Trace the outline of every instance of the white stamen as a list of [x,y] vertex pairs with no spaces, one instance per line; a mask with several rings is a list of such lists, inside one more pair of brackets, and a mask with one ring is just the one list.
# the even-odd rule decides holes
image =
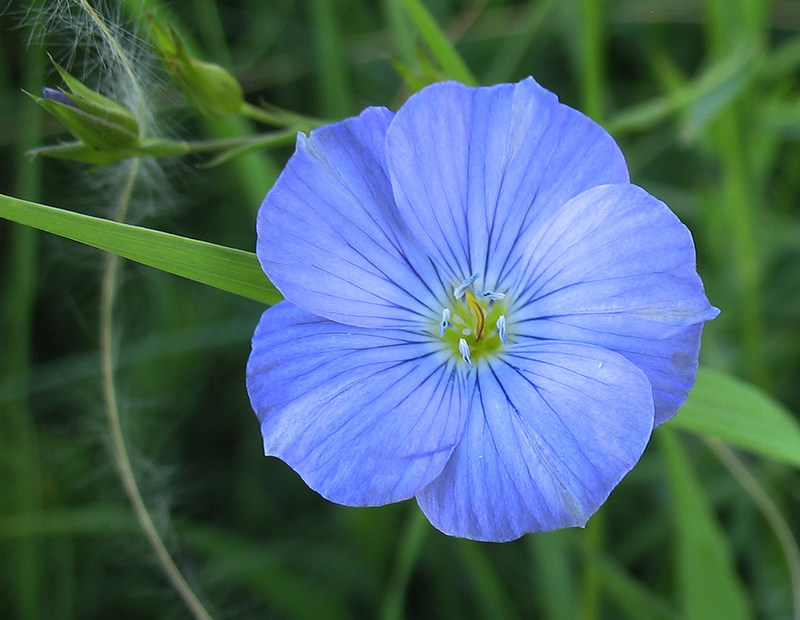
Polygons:
[[459,286],[454,289],[454,297],[457,299],[461,299],[464,295],[466,291],[481,275],[477,273],[471,276],[462,282]]
[[497,320],[496,325],[502,345],[505,346],[507,343],[507,331],[506,318],[504,315],[500,315]]
[[485,298],[494,301],[500,300],[505,298],[505,293],[489,291],[483,291],[475,293],[477,297]]
[[468,369],[471,369],[472,365],[470,357],[470,350],[469,346],[467,342],[463,337],[459,341],[459,351],[462,355],[462,357]]
[[439,334],[440,337],[444,336],[445,331],[449,325],[449,321],[451,312],[448,308],[445,308],[442,313],[442,318],[440,323]]
[[462,329],[462,335],[467,336],[471,335],[472,333],[472,331],[469,327]]

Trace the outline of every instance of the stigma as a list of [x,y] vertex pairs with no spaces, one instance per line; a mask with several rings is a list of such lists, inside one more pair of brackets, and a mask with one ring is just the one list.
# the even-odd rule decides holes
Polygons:
[[480,278],[480,274],[474,273],[453,287],[453,299],[442,311],[434,332],[445,346],[445,351],[450,351],[452,356],[469,371],[481,360],[497,355],[508,345],[508,323],[505,311],[506,305],[506,293],[502,291],[482,290],[475,290],[475,284]]
[[476,341],[480,340],[483,335],[485,327],[485,314],[483,309],[475,297],[468,291],[466,291],[465,296],[466,303],[472,313],[475,324],[474,336]]

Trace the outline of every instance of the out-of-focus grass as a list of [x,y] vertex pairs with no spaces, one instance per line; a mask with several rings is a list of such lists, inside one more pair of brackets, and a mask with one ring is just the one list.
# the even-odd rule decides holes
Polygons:
[[[450,540],[420,521],[413,504],[358,510],[329,505],[314,494],[283,463],[262,457],[258,429],[242,386],[248,334],[262,309],[261,305],[130,264],[125,269],[118,302],[119,377],[126,435],[145,498],[166,541],[203,601],[218,618],[486,618],[690,618],[712,599],[698,601],[692,557],[726,568],[703,576],[705,586],[720,593],[742,589],[757,618],[792,617],[788,574],[778,543],[752,501],[703,443],[679,434],[655,443],[587,529],[535,535],[502,546]],[[529,76],[612,129],[628,159],[634,181],[666,201],[691,228],[698,244],[698,263],[711,299],[724,313],[705,329],[703,361],[763,386],[797,413],[800,409],[800,145],[800,89],[800,11],[796,2],[581,0],[423,2],[480,84]],[[132,518],[109,457],[97,377],[88,371],[96,357],[98,253],[0,221],[2,369],[0,404],[0,616],[24,620],[190,617],[153,560]],[[366,105],[398,105],[408,93],[390,60],[427,80],[431,67],[446,75],[448,66],[400,1],[200,0],[180,4],[147,0],[145,9],[175,23],[198,53],[235,71],[255,104],[262,100],[311,116],[334,118],[357,113]],[[81,166],[23,158],[25,149],[59,139],[59,127],[46,120],[42,135],[38,110],[19,90],[57,84],[38,45],[29,46],[11,11],[0,16],[0,163],[2,192],[90,212],[104,212],[114,180]],[[190,162],[167,162],[156,197],[138,217],[148,226],[239,248],[254,247],[254,213],[289,153],[288,149],[246,155],[218,168],[197,170]],[[162,91],[155,104],[168,130],[182,137],[228,137],[252,131],[249,121],[201,121]],[[797,471],[761,458],[748,462],[791,524],[798,522]],[[118,2],[121,16],[142,29],[146,23],[140,0]],[[712,507],[703,523],[677,519],[688,505]],[[46,44],[57,57],[65,42],[51,35]]]
[[[25,227],[12,226],[5,237],[5,292],[0,309],[0,319],[6,329],[0,338],[0,347],[3,351],[0,368],[5,376],[13,376],[16,383],[27,387],[32,381],[34,314],[37,292],[39,232]],[[0,462],[0,496],[5,498],[0,504],[0,514],[5,515],[38,513],[43,507],[42,452],[28,390],[23,390],[0,409],[0,451],[4,456]],[[10,542],[3,551],[11,573],[9,584],[15,610],[22,620],[31,620],[42,617],[47,589],[47,551],[43,540],[36,537],[23,537]],[[20,129],[18,142],[7,150],[8,161],[16,172],[11,188],[17,196],[36,201],[41,195],[41,162],[28,162],[25,158],[25,151],[36,146],[42,138],[40,111],[28,107],[19,117]],[[21,86],[33,92],[40,90],[43,84],[45,55],[38,46],[20,60]],[[11,74],[4,72],[0,86],[5,102],[20,102],[21,96],[13,91]],[[50,583],[51,592],[60,598],[64,591],[63,585],[74,572],[70,566],[61,577]],[[67,541],[59,547],[69,554]],[[8,66],[4,58],[0,57],[0,64]]]

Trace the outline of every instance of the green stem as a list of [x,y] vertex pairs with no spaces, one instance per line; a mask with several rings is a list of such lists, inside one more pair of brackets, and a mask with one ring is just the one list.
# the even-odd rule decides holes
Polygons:
[[[601,618],[601,579],[600,570],[597,564],[584,561],[581,588],[580,617],[584,620],[593,620]],[[602,555],[605,541],[605,526],[604,511],[601,509],[594,515],[585,528],[585,538],[586,548],[599,556]]]
[[604,66],[602,0],[579,0],[581,13],[580,24],[580,65],[582,96],[582,107],[585,114],[598,121],[602,120],[604,111],[603,100]]
[[398,558],[394,573],[382,603],[382,608],[379,616],[380,620],[401,620],[404,616],[404,600],[407,587],[430,528],[422,512],[414,506],[411,517],[403,534],[400,539]]
[[[198,620],[212,620],[211,616],[187,582],[171,556],[155,526],[143,498],[134,473],[121,425],[115,379],[114,338],[113,318],[120,267],[120,257],[113,254],[107,254],[102,276],[100,296],[100,347],[102,386],[114,457],[124,489],[129,498],[141,528],[172,585]],[[140,160],[135,159],[130,162],[130,170],[116,209],[116,220],[121,221],[125,219],[140,168]]]
[[456,540],[454,546],[465,566],[480,605],[483,609],[479,617],[492,618],[502,618],[506,620],[520,620],[521,616],[516,607],[501,577],[484,551],[485,547],[482,543],[469,540]]
[[245,102],[240,111],[245,117],[258,122],[276,127],[291,128],[295,134],[298,131],[306,132],[323,125],[330,123],[331,121],[313,118],[271,106],[267,107],[261,107]]
[[345,43],[342,37],[336,10],[338,3],[333,0],[309,0],[308,4],[311,15],[316,42],[316,50],[317,64],[319,68],[318,79],[324,114],[336,118],[342,118],[348,115],[352,109],[348,81],[347,67],[344,56]]
[[36,148],[28,151],[29,156],[44,156],[105,166],[126,159],[141,157],[149,157],[158,158],[183,156],[191,154],[226,150],[235,154],[266,148],[291,144],[295,139],[298,129],[295,127],[285,130],[239,137],[191,141],[180,141],[156,138],[143,138],[140,145],[134,148],[115,151],[97,151],[79,141]]
[[738,289],[737,293],[738,301],[737,312],[742,340],[744,357],[747,361],[745,371],[758,386],[767,390],[769,383],[769,372],[764,344],[765,340],[760,306],[762,269],[756,246],[756,221],[754,216],[751,186],[744,153],[746,147],[737,115],[735,109],[726,112],[721,116],[715,128],[724,177],[722,190],[724,201],[721,214],[724,219],[730,241],[731,263],[737,277]]
[[536,595],[537,606],[544,619],[551,620],[569,618],[579,618],[578,609],[577,573],[573,565],[574,554],[571,544],[575,532],[566,530],[543,532],[524,537],[531,560],[530,587]]
[[221,65],[229,68],[233,66],[231,55],[227,45],[225,30],[221,18],[217,2],[213,0],[194,0],[193,2],[196,20],[199,26],[199,33],[204,48],[213,54],[213,61]]
[[[41,511],[43,502],[41,483],[43,472],[36,426],[30,404],[28,387],[31,379],[32,343],[38,275],[37,262],[39,236],[36,231],[22,226],[14,226],[10,229],[6,271],[7,294],[3,295],[2,371],[14,377],[23,390],[0,414],[0,444],[4,457],[8,458],[11,476],[8,503],[0,509],[1,513],[12,512],[23,519]],[[33,620],[43,617],[47,568],[45,553],[41,540],[22,539],[12,542],[9,558],[14,598],[11,608],[21,620]],[[19,195],[36,201],[41,193],[41,164],[31,165],[25,158],[25,151],[41,139],[42,113],[37,106],[22,106],[20,137],[16,154],[18,176],[15,180],[15,189]],[[38,93],[43,83],[44,52],[42,47],[34,44],[23,57],[24,89]],[[31,9],[36,10],[41,3],[35,1]]]
[[792,533],[791,529],[778,508],[756,479],[737,457],[732,450],[719,440],[705,437],[704,441],[741,485],[745,491],[761,512],[769,524],[776,536],[785,556],[789,570],[793,598],[794,614],[795,620],[800,620],[800,549]]

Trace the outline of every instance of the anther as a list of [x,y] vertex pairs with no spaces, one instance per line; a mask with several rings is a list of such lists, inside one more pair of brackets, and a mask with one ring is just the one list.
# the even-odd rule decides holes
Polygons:
[[440,323],[439,334],[440,337],[444,336],[446,330],[449,324],[450,315],[451,313],[449,309],[445,308],[442,313],[442,318]]
[[497,320],[496,325],[502,345],[506,347],[507,341],[507,331],[506,318],[504,315],[500,315]]
[[500,300],[505,298],[505,293],[488,291],[475,292],[476,297],[479,297],[488,299],[491,301],[495,301]]
[[471,276],[463,281],[459,286],[454,289],[454,297],[457,299],[461,299],[466,291],[481,275],[477,273]]
[[470,350],[469,346],[467,342],[463,337],[459,341],[459,350],[466,365],[468,369],[471,369],[472,365],[470,357]]

